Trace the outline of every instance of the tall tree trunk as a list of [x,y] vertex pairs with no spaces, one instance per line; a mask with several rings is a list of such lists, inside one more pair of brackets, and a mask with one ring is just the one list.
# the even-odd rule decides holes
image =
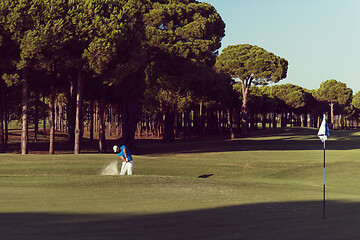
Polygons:
[[46,136],[46,104],[45,99],[45,95],[43,92],[43,107],[44,105],[43,109],[44,107],[43,112],[43,133],[45,139]]
[[272,127],[275,128],[277,127],[277,114],[275,111],[273,114],[272,125]]
[[59,100],[58,98],[54,98],[54,127],[55,131],[59,131]]
[[37,137],[39,129],[38,130],[39,118],[39,112],[38,114],[39,108],[39,92],[37,89],[35,92],[35,104],[34,121],[34,141],[37,142]]
[[55,133],[55,75],[54,71],[51,75],[50,84],[50,114],[49,118],[50,128],[50,139],[49,150],[49,154],[54,154]]
[[164,114],[165,117],[164,122],[164,129],[163,140],[168,141],[172,141],[174,137],[174,129],[172,113],[172,109],[170,106],[166,106],[162,109],[165,111]]
[[63,98],[59,98],[58,101],[58,107],[59,111],[58,118],[59,130],[60,132],[64,132],[63,125],[63,107],[64,105]]
[[287,126],[287,115],[286,117],[287,113],[282,112],[281,115],[281,127],[284,128]]
[[8,110],[6,97],[5,88],[2,90],[4,90],[3,95],[3,99],[2,103],[3,101],[4,113],[4,126],[5,130],[4,128],[5,133],[4,146],[5,151],[7,149],[8,137],[8,123],[9,115]]
[[200,139],[205,133],[205,121],[204,114],[203,105],[203,101],[200,101],[199,112],[199,120],[200,124],[199,129],[200,127],[199,131],[199,133]]
[[101,90],[101,96],[99,102],[99,152],[101,153],[105,153],[106,151],[105,140],[106,142],[105,133],[105,116],[106,98],[106,88],[103,86]]
[[247,136],[248,132],[248,110],[247,106],[248,100],[248,92],[249,88],[243,81],[242,86],[243,101],[242,106],[242,136],[245,137]]
[[219,135],[219,137],[222,137],[222,132],[221,119],[221,115],[220,110],[217,110],[216,114],[217,118],[217,124]]
[[122,134],[122,118],[120,112],[121,114],[121,105],[120,103],[117,107],[118,111],[117,126],[117,135],[121,136]]
[[262,115],[262,129],[266,129],[267,114],[268,113],[263,112]]
[[251,112],[249,113],[248,114],[249,118],[248,116],[249,121],[248,122],[249,128],[251,131],[255,130],[255,114],[254,114]]
[[309,127],[314,127],[314,115],[311,113],[309,113]]
[[27,154],[28,152],[28,74],[27,69],[24,69],[23,72],[24,76],[23,74],[22,92],[22,122],[21,141],[21,153],[23,154]]
[[97,133],[98,133],[98,128],[99,130],[98,125],[99,109],[99,101],[96,101],[98,102],[94,104],[94,132]]
[[75,138],[75,123],[76,107],[75,109],[76,101],[76,89],[74,81],[70,81],[69,84],[70,86],[68,95],[67,112],[67,117],[68,137],[68,141],[70,144],[74,144]]
[[170,108],[167,106],[166,105],[163,109],[164,111],[163,113],[165,117],[164,120],[164,129],[163,140],[168,141],[172,140],[171,139],[171,127],[170,112]]
[[316,128],[319,128],[321,123],[321,118],[320,113],[317,117],[317,124]]
[[236,126],[236,132],[239,137],[241,134],[241,110],[238,105],[237,107],[236,105],[235,110]]
[[330,104],[331,114],[331,118],[330,129],[333,129],[334,127],[334,104],[332,101]]
[[8,128],[8,121],[9,115],[8,110],[6,106],[6,105],[5,103],[5,108],[4,117],[5,121],[4,119],[5,135],[5,139],[4,144],[5,150],[7,149],[8,137],[9,134],[7,133],[9,133]]
[[137,100],[135,99],[131,99],[125,98],[123,103],[122,106],[122,116],[123,142],[130,147],[134,145],[135,134],[137,123]]
[[304,127],[308,127],[308,115],[309,114],[305,113],[303,115],[303,125]]
[[149,137],[150,136],[150,132],[151,126],[150,128],[151,124],[150,121],[149,114],[146,113],[145,116],[146,131],[146,137]]
[[227,119],[227,121],[230,133],[230,139],[234,139],[235,138],[232,125],[231,116],[231,111],[230,107],[226,107]]
[[254,129],[257,130],[258,130],[259,126],[258,128],[259,124],[259,115],[260,114],[256,113],[254,115]]
[[84,78],[82,75],[82,70],[78,70],[78,81],[77,86],[76,105],[76,110],[75,129],[75,133],[74,150],[74,154],[79,154],[80,152],[81,137],[82,117],[82,108],[83,92],[84,82]]
[[0,106],[0,153],[4,153],[5,151],[5,139],[4,124],[4,117],[5,113],[4,108],[5,110],[4,103],[4,99],[5,99],[4,95],[5,93],[4,89],[5,87],[3,83],[3,81],[0,77],[0,97],[1,101]]
[[[180,136],[181,130],[182,132],[181,126],[182,122],[181,113],[178,111],[176,111],[175,114],[175,119],[176,123],[175,128],[175,138],[179,138]],[[147,127],[147,124],[146,125]]]
[[182,112],[182,117],[181,124],[183,137],[183,141],[186,141],[187,135],[187,115],[186,110]]
[[91,143],[93,141],[94,129],[94,100],[91,100],[90,105],[90,119],[89,117],[90,121],[89,120],[90,127],[90,139]]
[[115,120],[114,111],[114,107],[111,103],[109,106],[109,136],[112,136],[113,132],[114,134]]

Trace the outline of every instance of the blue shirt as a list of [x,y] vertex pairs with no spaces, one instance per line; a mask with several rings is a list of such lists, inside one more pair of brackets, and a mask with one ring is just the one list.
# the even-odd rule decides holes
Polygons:
[[122,145],[120,149],[120,152],[118,154],[119,157],[124,156],[122,157],[126,158],[124,152],[124,148],[125,150],[129,161],[132,161],[133,160],[130,152],[126,146],[124,145]]

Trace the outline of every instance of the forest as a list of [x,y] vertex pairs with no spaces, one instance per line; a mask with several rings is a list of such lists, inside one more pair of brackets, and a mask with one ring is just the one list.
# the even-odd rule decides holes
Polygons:
[[66,133],[68,142],[72,145],[74,154],[80,154],[82,141],[85,131],[91,141],[98,141],[99,153],[107,153],[106,138],[113,135],[129,146],[133,145],[136,137],[154,137],[168,141],[216,136],[224,138],[246,137],[251,130],[291,126],[308,127],[319,127],[324,113],[328,114],[330,129],[358,127],[360,108],[360,93],[355,93],[342,82],[332,79],[324,80],[318,89],[311,90],[292,84],[279,84],[287,75],[287,71],[291,64],[286,59],[255,45],[241,44],[226,47],[219,55],[222,39],[225,35],[225,23],[212,5],[194,0],[1,0],[0,8],[0,152],[6,152],[10,125],[18,124],[21,128],[21,154],[28,154],[29,130],[34,131],[34,142],[39,134],[49,134],[49,154],[53,154],[56,147],[55,136],[57,132]]

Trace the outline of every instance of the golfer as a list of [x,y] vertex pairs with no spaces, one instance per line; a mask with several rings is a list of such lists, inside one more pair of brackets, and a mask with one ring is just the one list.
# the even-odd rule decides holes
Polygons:
[[120,173],[120,175],[125,175],[126,171],[128,175],[132,175],[133,167],[133,159],[130,152],[126,146],[124,145],[123,144],[120,148],[116,145],[114,146],[113,147],[114,153],[118,153],[118,155],[122,161],[122,165]]

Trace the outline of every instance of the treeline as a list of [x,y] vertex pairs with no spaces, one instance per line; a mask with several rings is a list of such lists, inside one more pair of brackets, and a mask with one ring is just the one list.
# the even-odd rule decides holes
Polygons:
[[[121,106],[122,135],[125,143],[132,144],[136,129],[139,109],[143,103],[150,103],[152,108],[158,108],[155,104],[161,105],[163,111],[170,111],[169,102],[177,98],[184,103],[188,97],[194,100],[199,97],[201,82],[209,75],[216,75],[208,71],[214,64],[224,31],[225,25],[217,12],[211,5],[193,0],[166,1],[133,0],[5,0],[0,2],[1,64],[0,62],[2,102],[0,123],[4,122],[4,115],[14,114],[18,109],[11,110],[9,106],[15,107],[13,99],[18,99],[21,90],[21,114],[16,116],[22,120],[21,152],[27,154],[28,132],[28,125],[32,108],[39,108],[38,99],[43,96],[49,98],[50,141],[49,152],[54,153],[55,125],[55,99],[58,94],[64,94],[66,101],[67,127],[70,142],[74,142],[74,153],[79,153],[83,121],[83,102],[97,100],[99,108],[100,133],[99,148],[100,152],[105,152],[105,109],[107,104],[113,103]],[[4,136],[2,124],[0,134],[3,147]],[[37,121],[37,110],[33,120]],[[178,108],[187,105],[179,103]],[[7,99],[11,94],[15,97]]]
[[81,152],[81,141],[85,128],[89,134],[90,139],[94,139],[94,132],[98,134],[99,152],[106,152],[106,137],[113,134],[122,136],[122,141],[130,146],[136,136],[155,136],[170,141],[178,137],[184,139],[211,134],[233,137],[246,135],[248,129],[293,125],[316,126],[323,112],[331,112],[333,124],[336,114],[342,128],[357,123],[360,101],[345,84],[333,80],[325,81],[318,90],[311,91],[290,84],[256,87],[278,82],[286,77],[288,61],[256,46],[245,44],[227,47],[219,56],[218,51],[225,33],[225,24],[212,5],[191,0],[1,0],[0,5],[0,140],[0,152],[4,152],[7,142],[9,121],[21,120],[21,153],[28,153],[29,124],[34,125],[35,139],[40,128],[46,129],[46,125],[39,127],[39,122],[46,123],[49,119],[49,154],[55,153],[55,130],[67,133],[68,140],[74,147],[74,154]]

